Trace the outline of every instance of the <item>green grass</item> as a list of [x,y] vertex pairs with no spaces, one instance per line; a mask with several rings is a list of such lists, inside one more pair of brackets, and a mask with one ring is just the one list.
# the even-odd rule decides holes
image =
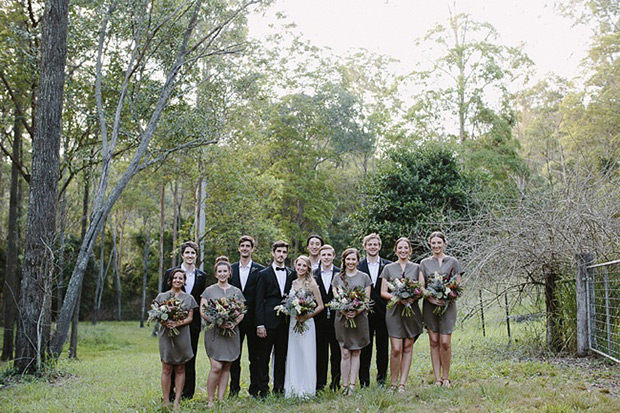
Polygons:
[[[429,359],[428,337],[423,334],[414,347],[413,363],[406,393],[394,394],[375,386],[358,391],[355,396],[346,398],[332,392],[327,392],[316,398],[304,401],[278,398],[256,401],[246,395],[218,406],[218,411],[233,411],[276,412],[283,411],[322,412],[326,411],[393,412],[443,411],[494,412],[528,411],[559,412],[590,410],[600,412],[616,412],[620,403],[620,368],[604,360],[532,357],[531,331],[540,328],[531,326],[537,322],[514,325],[514,340],[508,340],[503,326],[487,326],[487,337],[483,338],[476,321],[472,320],[457,328],[453,336],[452,388],[435,388]],[[95,327],[88,323],[80,324],[80,344],[77,361],[63,357],[53,371],[57,374],[44,378],[28,378],[18,381],[0,376],[4,383],[0,390],[0,412],[138,412],[160,411],[161,394],[159,380],[161,368],[159,360],[157,338],[151,336],[151,328],[140,329],[137,322],[102,322]],[[198,388],[194,400],[183,403],[182,411],[206,411],[206,393]],[[199,387],[205,385],[209,364],[202,344],[199,349],[197,365]],[[243,367],[242,388],[247,388],[247,366]],[[4,364],[2,371],[9,369],[11,364]]]

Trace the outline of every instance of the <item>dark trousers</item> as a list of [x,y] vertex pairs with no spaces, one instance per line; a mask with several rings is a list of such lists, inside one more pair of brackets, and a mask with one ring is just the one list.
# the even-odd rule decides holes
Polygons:
[[327,383],[328,360],[331,365],[331,381],[330,388],[334,390],[339,389],[340,385],[341,373],[340,369],[341,355],[340,348],[336,337],[332,319],[320,324],[317,323],[316,336],[317,378],[317,391],[323,390]]
[[[185,382],[182,395],[182,399],[192,399],[195,392],[196,375],[195,368],[196,358],[198,347],[198,342],[201,329],[193,329],[190,325],[190,331],[191,345],[194,353],[194,357],[185,363]],[[170,400],[173,401],[175,396],[175,390],[174,386],[175,380],[175,372],[173,368],[172,372],[171,381]]]
[[[241,323],[239,327],[241,350],[242,352],[244,339],[247,338],[247,342],[249,363],[250,377],[249,394],[253,396],[258,396],[259,392],[260,374],[259,369],[260,365],[259,361],[260,353],[260,347],[259,349],[260,340],[256,335],[256,328],[253,321],[249,323]],[[232,363],[230,373],[230,394],[235,395],[239,393],[240,389],[240,384],[241,362],[242,353],[240,352],[239,358]]]
[[288,326],[284,319],[279,324],[277,328],[271,329],[267,329],[267,338],[259,339],[261,351],[259,359],[259,368],[260,382],[259,389],[261,397],[266,397],[269,392],[269,363],[271,359],[272,349],[274,353],[274,376],[273,391],[277,394],[282,394],[284,390],[284,381],[286,360],[288,340]]
[[364,387],[370,385],[370,367],[373,350],[373,337],[376,344],[376,356],[377,378],[377,383],[381,385],[385,384],[389,357],[388,352],[388,334],[385,322],[385,313],[378,312],[369,315],[369,323],[370,343],[361,350],[360,361],[360,366],[359,377],[361,386]]

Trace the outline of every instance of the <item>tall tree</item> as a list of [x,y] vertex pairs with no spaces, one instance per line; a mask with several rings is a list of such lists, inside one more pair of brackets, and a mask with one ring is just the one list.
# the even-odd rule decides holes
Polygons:
[[57,185],[59,173],[59,154],[63,99],[65,66],[67,50],[66,43],[68,20],[69,0],[47,0],[42,25],[40,76],[33,142],[33,155],[27,219],[24,255],[24,265],[20,301],[21,314],[18,326],[17,347],[15,366],[19,372],[37,372],[48,355],[51,323],[53,255],[52,250],[54,244],[57,200]]

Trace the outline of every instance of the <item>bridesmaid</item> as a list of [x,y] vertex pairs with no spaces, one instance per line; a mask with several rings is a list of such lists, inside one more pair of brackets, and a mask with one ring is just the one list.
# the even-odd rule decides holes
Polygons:
[[[214,400],[216,389],[218,399],[222,401],[228,383],[231,365],[240,355],[240,338],[238,325],[243,319],[243,313],[232,323],[206,330],[204,337],[206,352],[210,360],[211,367],[208,376],[207,384],[208,402],[207,408],[213,408]],[[230,298],[236,296],[237,300],[246,301],[240,289],[229,284],[228,280],[232,273],[231,267],[227,257],[221,256],[216,259],[214,270],[217,283],[206,288],[201,297],[201,308],[208,305],[209,300],[216,300],[223,297]],[[233,330],[233,335],[224,335],[219,332],[220,328]],[[211,321],[201,310],[200,315],[207,321]]]
[[[366,310],[344,312],[338,311],[335,316],[335,334],[341,348],[341,371],[343,386],[343,394],[348,395],[354,394],[356,382],[359,374],[361,349],[370,344],[368,317]],[[369,275],[356,269],[360,259],[359,251],[354,248],[347,248],[342,255],[342,268],[339,277],[334,277],[331,285],[335,288],[342,286],[349,288],[359,286],[365,288],[366,296],[370,298],[370,287],[372,283]],[[354,319],[358,327],[354,328],[345,327],[346,319]]]
[[[163,394],[164,405],[169,407],[170,401],[171,377],[174,368],[175,375],[175,391],[174,406],[175,410],[179,408],[180,404],[180,400],[185,381],[185,363],[193,358],[194,354],[191,345],[190,332],[188,326],[192,321],[193,317],[193,309],[198,306],[193,296],[182,291],[186,278],[185,271],[179,268],[172,272],[169,279],[168,284],[171,288],[169,291],[160,293],[154,301],[162,302],[173,296],[181,301],[182,308],[189,313],[184,320],[178,321],[170,321],[161,324],[167,328],[159,328],[159,349],[162,366],[161,383]],[[180,333],[175,336],[171,336],[168,330],[176,327]]]
[[[414,343],[422,331],[422,315],[417,301],[411,298],[407,300],[402,300],[393,307],[386,310],[386,323],[391,345],[390,366],[391,390],[396,390],[400,393],[404,392],[412,360],[412,351]],[[381,287],[381,297],[388,301],[394,297],[388,290],[387,282],[392,282],[396,279],[406,278],[424,284],[424,279],[419,271],[419,265],[411,262],[409,258],[412,251],[411,243],[408,238],[402,237],[397,240],[394,249],[399,261],[384,266],[381,276],[383,280]],[[413,315],[408,317],[402,316],[403,307],[407,305],[413,309]]]
[[[435,380],[435,384],[439,386],[450,387],[449,375],[451,359],[451,335],[455,326],[457,312],[455,301],[450,301],[444,315],[438,316],[432,312],[438,306],[446,306],[446,300],[439,300],[433,297],[428,297],[423,304],[423,319],[428,331],[430,344],[431,358]],[[420,264],[420,271],[427,285],[429,279],[435,272],[446,277],[456,278],[459,285],[461,284],[461,276],[464,272],[456,258],[444,254],[445,247],[447,242],[444,233],[436,231],[429,236],[429,242],[432,252],[432,256],[422,260]]]

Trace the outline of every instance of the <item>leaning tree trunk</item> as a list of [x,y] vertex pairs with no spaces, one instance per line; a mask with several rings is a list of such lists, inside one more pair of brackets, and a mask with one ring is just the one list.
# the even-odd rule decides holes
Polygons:
[[146,231],[144,251],[143,268],[142,300],[141,313],[140,328],[144,327],[145,318],[146,302],[146,298],[148,275],[148,268],[149,248],[150,244],[151,236],[150,232],[146,224],[147,220],[148,219],[144,219],[144,227]]
[[[19,291],[20,286],[18,268],[18,247],[19,231],[18,227],[19,215],[19,211],[18,204],[20,200],[18,189],[18,185],[20,177],[18,168],[14,160],[11,169],[11,176],[9,206],[7,250],[6,269],[3,290],[4,304],[4,334],[2,356],[2,360],[8,360],[13,358],[14,344],[14,328],[18,313]],[[21,159],[21,121],[16,108],[15,112],[14,133],[12,152],[13,159],[17,161]]]
[[557,285],[557,272],[552,268],[547,270],[545,276],[545,299],[547,318],[546,341],[549,348],[557,352],[561,350],[562,339],[561,338],[561,316],[559,313],[559,308],[556,289]]
[[66,44],[69,0],[47,0],[42,23],[40,76],[34,134],[32,144],[32,161],[24,253],[23,275],[20,298],[20,310],[15,367],[21,373],[39,371],[48,353],[50,341],[52,294],[53,253],[51,249],[54,244],[57,197],[57,187],[59,172],[59,154],[63,99],[66,55]]

